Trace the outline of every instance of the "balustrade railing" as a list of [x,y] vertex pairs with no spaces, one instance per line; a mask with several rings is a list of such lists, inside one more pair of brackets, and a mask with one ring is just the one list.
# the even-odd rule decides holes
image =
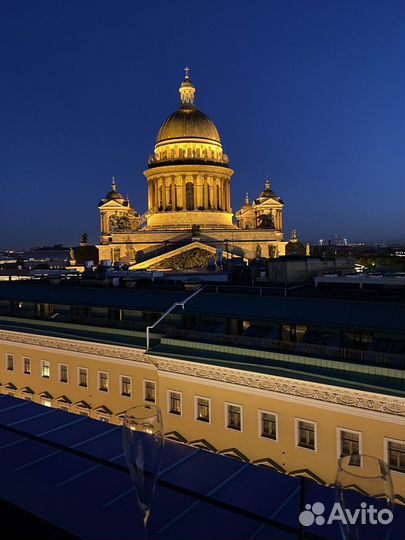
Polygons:
[[290,342],[278,340],[237,335],[221,334],[192,330],[191,331],[177,328],[166,328],[166,337],[180,338],[186,341],[201,341],[213,344],[218,344],[227,346],[242,347],[279,352],[282,353],[323,358],[334,360],[339,360],[357,363],[380,366],[398,369],[405,369],[405,359],[404,355],[394,354],[372,351],[335,347],[299,342]]

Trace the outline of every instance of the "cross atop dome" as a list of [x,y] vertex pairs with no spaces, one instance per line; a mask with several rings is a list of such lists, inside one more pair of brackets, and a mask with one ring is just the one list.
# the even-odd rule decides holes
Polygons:
[[185,77],[179,89],[182,104],[194,104],[195,88],[190,79],[189,74],[190,69],[187,65],[184,69],[185,73]]

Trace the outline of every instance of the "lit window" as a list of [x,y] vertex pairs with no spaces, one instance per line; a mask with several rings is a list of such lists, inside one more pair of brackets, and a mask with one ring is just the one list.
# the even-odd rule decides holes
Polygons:
[[276,414],[262,411],[261,410],[259,414],[260,428],[260,436],[268,439],[277,440],[277,418]]
[[177,415],[181,415],[181,395],[179,392],[169,391],[169,413]]
[[14,370],[14,355],[12,354],[7,354],[6,359],[6,366],[7,370]]
[[210,421],[210,400],[206,398],[202,398],[198,397],[196,399],[196,419],[200,421],[209,423]]
[[104,392],[108,392],[108,389],[109,377],[107,372],[99,372],[99,383],[98,388],[99,390]]
[[99,414],[98,419],[103,422],[108,423],[110,422],[110,418],[108,416],[104,415],[100,415]]
[[121,395],[127,397],[131,397],[132,389],[132,382],[131,377],[125,376],[121,376]]
[[60,382],[67,383],[68,383],[68,365],[64,364],[60,364]]
[[156,383],[153,381],[144,381],[144,400],[150,402],[156,402]]
[[242,425],[241,412],[242,414],[241,406],[237,405],[230,404],[226,404],[226,418],[227,416],[226,427],[233,430],[242,431]]
[[44,360],[42,360],[41,365],[41,376],[44,378],[50,378],[50,361]]
[[298,420],[297,425],[297,446],[305,448],[312,450],[315,450],[315,425],[313,422]]
[[24,357],[23,360],[23,370],[24,374],[31,374],[31,358],[27,357]]
[[393,441],[387,441],[387,452],[388,454],[387,459],[390,469],[396,471],[400,472],[405,473],[405,443],[401,442]]
[[88,385],[88,372],[87,368],[79,368],[79,386],[83,387],[87,387]]
[[360,466],[360,434],[355,432],[344,430],[340,430],[340,448],[341,456],[351,456],[349,465],[353,466]]

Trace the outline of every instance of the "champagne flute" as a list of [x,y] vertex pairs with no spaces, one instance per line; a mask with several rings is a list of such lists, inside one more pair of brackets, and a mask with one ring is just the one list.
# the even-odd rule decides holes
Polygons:
[[125,455],[138,500],[139,506],[143,515],[143,521],[146,539],[148,539],[149,528],[148,527],[154,493],[156,488],[156,483],[161,461],[164,443],[162,414],[159,407],[152,405],[138,405],[125,412],[123,427],[123,443]]
[[366,538],[370,540],[385,540],[389,537],[394,509],[394,494],[392,480],[388,465],[378,458],[365,455],[347,455],[341,457],[338,462],[337,476],[335,485],[336,491],[336,500],[339,504],[344,514],[345,519],[339,521],[342,534],[344,540],[360,540]]

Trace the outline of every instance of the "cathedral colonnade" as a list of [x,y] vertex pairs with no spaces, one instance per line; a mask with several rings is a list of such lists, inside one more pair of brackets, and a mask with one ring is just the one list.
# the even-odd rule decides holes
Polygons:
[[230,176],[221,174],[200,174],[178,173],[176,174],[156,174],[148,178],[148,208],[150,213],[186,210],[187,211],[197,210],[202,211],[218,211],[231,212],[230,187]]

